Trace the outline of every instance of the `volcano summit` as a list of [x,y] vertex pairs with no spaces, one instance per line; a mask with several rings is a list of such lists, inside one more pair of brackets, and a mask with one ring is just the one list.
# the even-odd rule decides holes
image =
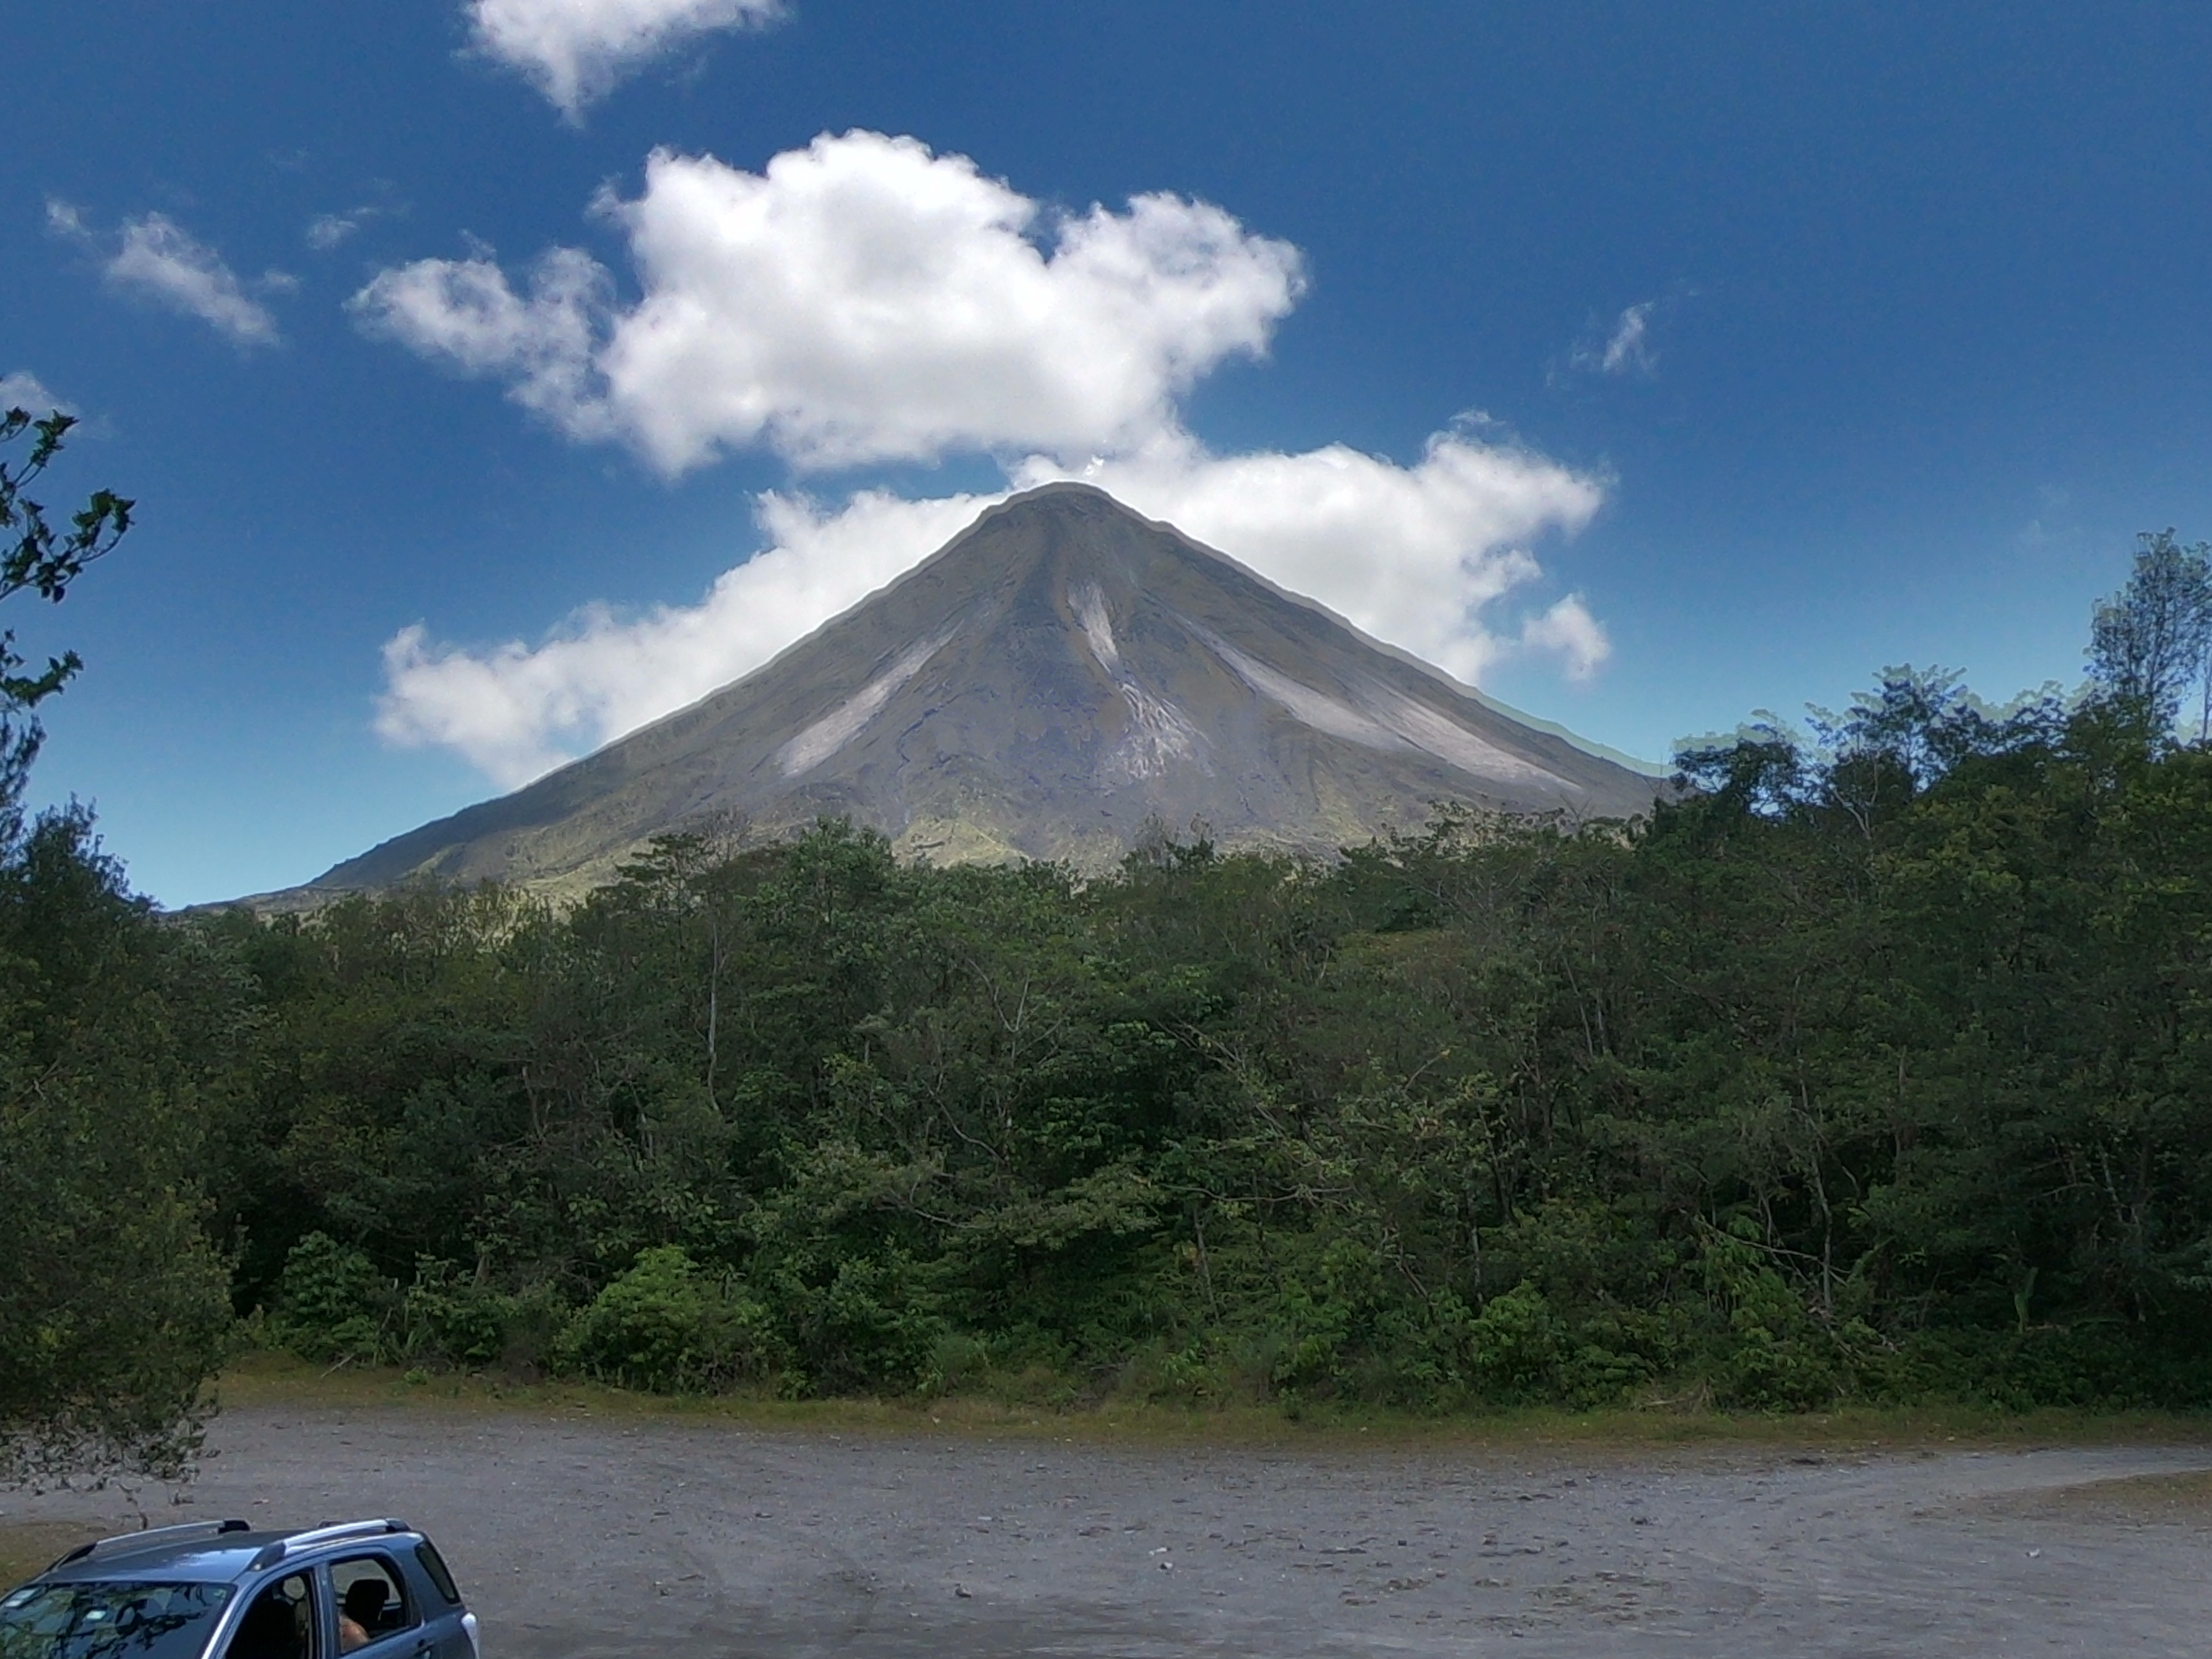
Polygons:
[[1436,671],[1369,640],[1322,608],[1279,590],[1234,562],[1081,484],[1057,483],[1006,501],[912,571],[730,686],[525,787],[389,841],[283,897],[306,902],[418,878],[465,882],[490,878],[573,889],[605,878],[653,836],[720,821],[763,840],[838,815],[884,832],[901,854],[942,862],[1030,858],[1110,866],[1154,823],[1178,832],[1198,822],[1220,846],[1320,854],[1424,823],[1441,801],[1517,813],[1623,817],[1650,808],[1656,781],[1506,714]]

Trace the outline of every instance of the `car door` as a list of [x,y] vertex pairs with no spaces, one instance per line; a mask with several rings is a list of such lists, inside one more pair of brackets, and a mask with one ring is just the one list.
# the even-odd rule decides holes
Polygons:
[[425,1613],[425,1624],[431,1634],[430,1659],[479,1659],[473,1619],[467,1612],[453,1577],[434,1546],[424,1538],[401,1555],[401,1563]]

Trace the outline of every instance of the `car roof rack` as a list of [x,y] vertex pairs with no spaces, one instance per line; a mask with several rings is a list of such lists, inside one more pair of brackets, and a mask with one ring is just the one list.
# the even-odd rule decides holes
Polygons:
[[242,1519],[228,1519],[187,1522],[108,1536],[82,1544],[62,1556],[53,1565],[58,1566],[89,1558],[106,1552],[139,1547],[161,1540],[181,1540],[188,1536],[215,1535],[250,1531],[250,1523]]
[[258,1569],[276,1565],[293,1554],[325,1545],[357,1538],[365,1539],[413,1531],[412,1527],[400,1519],[385,1517],[326,1525],[288,1535],[264,1547],[256,1556],[252,1565]]

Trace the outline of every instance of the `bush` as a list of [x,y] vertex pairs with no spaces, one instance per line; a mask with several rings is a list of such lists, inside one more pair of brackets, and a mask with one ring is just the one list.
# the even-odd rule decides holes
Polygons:
[[631,1267],[607,1285],[577,1316],[557,1341],[556,1355],[567,1367],[619,1385],[661,1392],[706,1391],[775,1371],[778,1352],[765,1311],[757,1302],[704,1275],[682,1247],[663,1246],[643,1251]]
[[1852,1340],[1873,1334],[1854,1322],[1839,1328],[1816,1318],[1796,1288],[1777,1271],[1759,1245],[1753,1224],[1740,1218],[1728,1232],[1706,1230],[1704,1263],[1708,1282],[1729,1308],[1729,1340],[1713,1366],[1716,1403],[1766,1410],[1807,1410],[1832,1403],[1853,1381]]
[[1474,1364],[1484,1395],[1498,1403],[1521,1403],[1547,1398],[1556,1390],[1557,1375],[1565,1343],[1561,1323],[1542,1291],[1525,1279],[1511,1291],[1491,1299],[1473,1322],[1471,1332]]
[[514,1298],[476,1279],[461,1276],[453,1263],[428,1257],[418,1260],[415,1282],[406,1290],[402,1303],[403,1347],[407,1360],[474,1370],[499,1361],[504,1356]]
[[916,1265],[900,1249],[885,1249],[878,1253],[853,1255],[836,1261],[825,1283],[814,1282],[788,1267],[769,1280],[775,1320],[792,1334],[794,1358],[803,1371],[787,1379],[796,1388],[826,1393],[938,1391],[944,1384],[936,1358],[949,1324],[934,1311]]
[[1869,1367],[1869,1382],[1882,1396],[1898,1401],[1966,1400],[2017,1412],[2051,1404],[2099,1411],[2147,1407],[2201,1411],[2212,1403],[2212,1367],[2204,1361],[2202,1337],[2186,1344],[2112,1322],[2072,1327],[2035,1327],[2021,1332],[1962,1328],[1912,1333]]
[[540,1285],[514,1290],[461,1272],[453,1262],[428,1257],[418,1259],[416,1279],[404,1294],[401,1307],[402,1353],[409,1363],[471,1370],[496,1365],[514,1376],[530,1377],[546,1370],[571,1322],[572,1313],[550,1285]]
[[302,1357],[315,1361],[373,1361],[396,1357],[390,1334],[398,1300],[396,1285],[379,1274],[368,1255],[319,1231],[307,1234],[288,1255],[271,1326],[280,1343]]

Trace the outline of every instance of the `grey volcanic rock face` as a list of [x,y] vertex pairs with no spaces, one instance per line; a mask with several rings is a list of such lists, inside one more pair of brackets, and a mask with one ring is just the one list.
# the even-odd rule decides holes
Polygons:
[[1442,800],[1517,812],[1622,817],[1650,808],[1656,781],[1520,722],[1168,527],[1140,519],[1096,489],[1061,483],[1002,503],[922,565],[742,680],[521,790],[404,835],[331,871],[298,895],[302,899],[424,877],[579,885],[604,878],[653,836],[720,820],[761,840],[836,814],[884,832],[902,854],[939,861],[1058,858],[1097,869],[1118,860],[1153,818],[1180,833],[1200,822],[1220,845],[1322,854],[1424,821]]

